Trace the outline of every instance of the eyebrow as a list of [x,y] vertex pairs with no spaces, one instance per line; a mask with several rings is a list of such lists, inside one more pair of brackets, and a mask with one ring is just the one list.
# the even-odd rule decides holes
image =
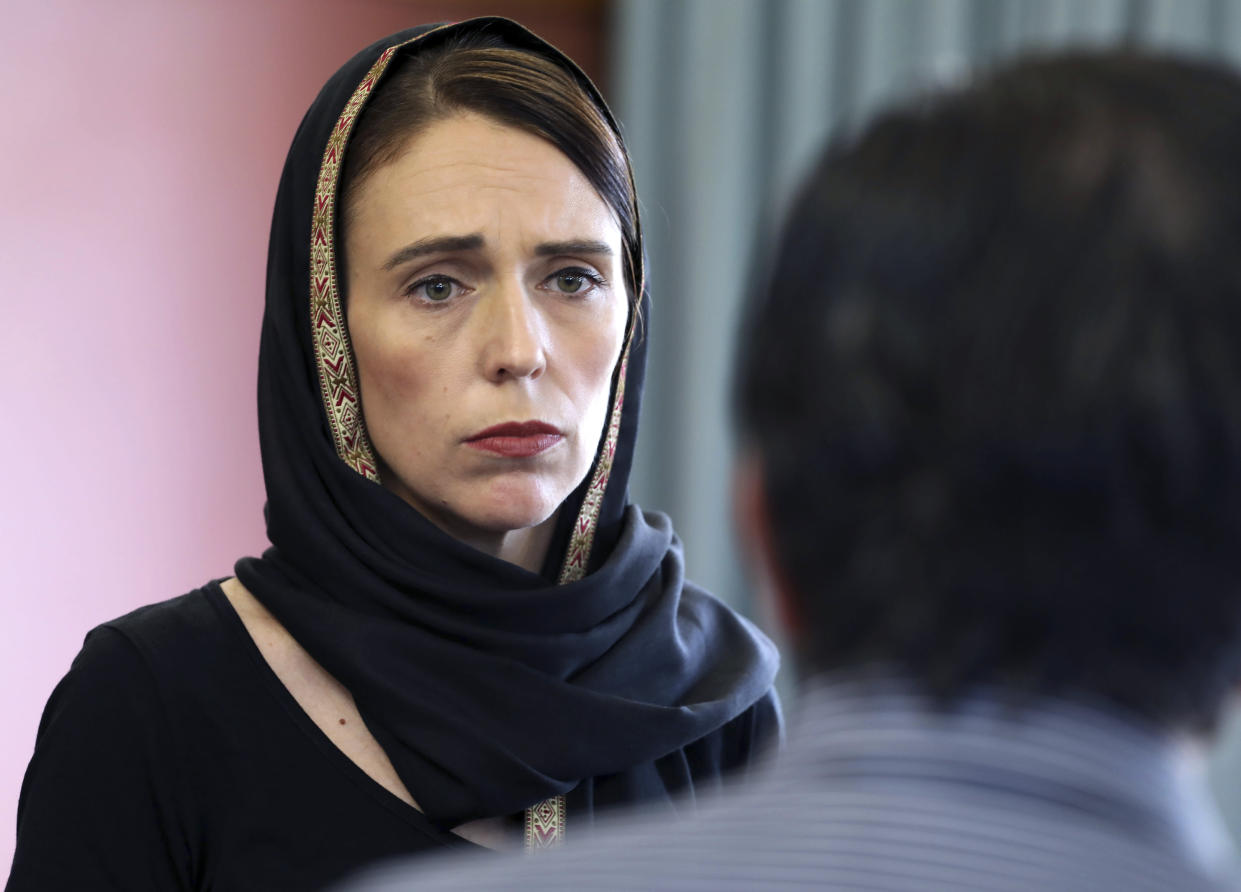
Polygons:
[[611,256],[613,252],[606,243],[599,241],[567,241],[540,244],[535,249],[535,254],[539,256],[549,256],[565,254],[589,254]]
[[470,235],[458,236],[431,237],[417,241],[398,250],[384,264],[382,269],[386,272],[414,259],[431,254],[470,251],[478,250],[484,246],[483,235],[475,233]]
[[[417,241],[398,250],[384,263],[382,269],[387,272],[414,259],[432,254],[471,251],[476,251],[484,247],[485,241],[482,235],[477,233],[463,236],[431,237]],[[601,241],[576,240],[572,241],[542,243],[534,248],[537,256],[552,256],[568,254],[591,254],[611,257],[613,252],[607,244]]]

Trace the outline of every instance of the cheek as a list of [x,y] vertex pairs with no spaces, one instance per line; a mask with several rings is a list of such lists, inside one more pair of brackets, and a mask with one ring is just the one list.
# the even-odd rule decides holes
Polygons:
[[434,384],[442,378],[435,371],[435,354],[428,339],[407,335],[395,336],[401,330],[395,326],[364,326],[354,336],[354,349],[362,394],[364,419],[373,437],[382,437],[385,431],[399,430],[417,423],[417,414],[430,408],[434,402]]
[[606,412],[612,377],[621,351],[627,319],[627,306],[612,314],[606,324],[595,329],[590,337],[581,338],[579,342],[578,367],[583,388],[592,410]]
[[399,343],[393,343],[375,330],[354,334],[354,352],[363,389],[379,397],[403,392],[415,386],[419,376],[412,374],[414,364],[407,361]]

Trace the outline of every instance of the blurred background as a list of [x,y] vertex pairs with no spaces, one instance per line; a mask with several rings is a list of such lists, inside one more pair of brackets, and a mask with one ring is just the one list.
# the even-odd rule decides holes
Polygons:
[[[393,0],[45,0],[5,6],[0,15],[0,263],[4,316],[13,323],[0,348],[7,434],[0,444],[0,564],[7,580],[0,607],[0,876],[8,876],[17,795],[43,705],[91,627],[142,604],[179,594],[230,571],[236,558],[264,548],[254,389],[270,213],[283,158],[297,124],[322,82],[357,49],[387,33],[417,23],[496,14],[514,17],[565,50],[597,80],[624,125],[642,196],[654,302],[642,435],[631,489],[637,502],[670,512],[685,543],[690,576],[746,611],[754,609],[730,538],[727,392],[737,306],[750,280],[756,233],[776,217],[820,141],[893,98],[968,74],[971,68],[1029,49],[1125,41],[1241,61],[1241,0],[523,0],[418,2]],[[1227,820],[1241,839],[1241,723],[1234,723],[1214,755],[1211,779]]]

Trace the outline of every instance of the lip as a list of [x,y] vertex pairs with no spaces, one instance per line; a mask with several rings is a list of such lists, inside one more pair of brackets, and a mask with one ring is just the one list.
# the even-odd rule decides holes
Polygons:
[[553,447],[564,438],[563,432],[551,425],[540,421],[504,423],[490,427],[470,436],[464,441],[467,446],[477,450],[508,458],[526,458],[535,456]]

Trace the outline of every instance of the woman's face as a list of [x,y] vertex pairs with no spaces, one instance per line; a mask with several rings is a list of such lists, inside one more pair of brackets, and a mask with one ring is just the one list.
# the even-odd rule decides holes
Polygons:
[[611,210],[572,162],[545,140],[476,114],[462,113],[436,123],[415,137],[398,159],[370,173],[357,189],[346,236],[348,325],[357,362],[365,424],[382,464],[384,484],[449,533],[475,544],[547,521],[589,471],[605,424],[612,372],[618,359],[628,314],[621,260],[621,231]]

